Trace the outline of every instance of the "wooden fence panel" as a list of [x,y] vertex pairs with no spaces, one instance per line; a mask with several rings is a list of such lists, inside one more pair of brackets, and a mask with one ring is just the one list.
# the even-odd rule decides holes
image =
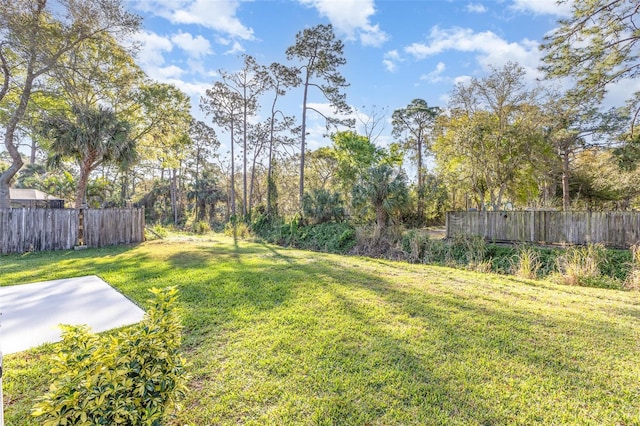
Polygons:
[[[40,251],[73,249],[78,243],[80,210],[71,209],[9,208],[11,209],[0,209],[0,253],[21,253],[29,251]],[[93,210],[83,210],[84,218],[84,237],[85,245],[89,247],[101,247],[111,245],[135,243],[144,241],[144,209],[107,209]]]
[[448,238],[452,237],[457,234],[478,235],[493,241],[520,242],[536,242],[552,244],[585,244],[589,242],[600,242],[608,246],[614,247],[627,248],[636,243],[640,242],[640,212],[591,212],[571,211],[567,212],[557,211],[506,211],[499,212],[477,211],[447,212],[446,231]]

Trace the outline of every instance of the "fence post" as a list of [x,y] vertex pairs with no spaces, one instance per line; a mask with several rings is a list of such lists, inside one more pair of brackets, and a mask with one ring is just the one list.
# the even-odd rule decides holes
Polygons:
[[84,230],[85,232],[84,225],[84,208],[80,208],[78,212],[78,240],[77,245],[81,247],[85,245]]
[[449,227],[449,223],[450,217],[451,212],[447,211],[445,217],[445,226],[446,238],[449,238],[450,232]]

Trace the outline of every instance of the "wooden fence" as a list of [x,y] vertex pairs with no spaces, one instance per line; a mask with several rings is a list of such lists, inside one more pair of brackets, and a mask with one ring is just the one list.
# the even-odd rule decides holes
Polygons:
[[640,241],[640,212],[629,212],[613,211],[609,212],[549,211],[465,211],[463,212],[448,212],[446,218],[446,236],[451,237],[457,234],[479,235],[489,240],[500,242],[530,242],[552,244],[569,244],[602,243],[609,247],[626,248]]
[[[0,253],[21,253],[29,251],[39,251],[72,249],[79,244],[79,237],[82,235],[83,243],[88,247],[95,247],[142,242],[144,238],[144,230],[145,222],[143,209],[99,209],[93,210],[20,208],[0,209]],[[81,219],[83,233],[79,234]]]

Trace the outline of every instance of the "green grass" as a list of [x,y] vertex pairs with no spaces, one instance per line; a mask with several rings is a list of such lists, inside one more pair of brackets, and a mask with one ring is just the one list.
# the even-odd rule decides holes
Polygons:
[[[180,290],[185,330],[185,353],[191,364],[191,391],[178,415],[168,423],[178,425],[286,425],[565,424],[640,424],[640,298],[639,293],[567,286],[453,269],[291,250],[257,243],[240,242],[218,235],[205,239],[152,241],[138,246],[0,257],[0,286],[90,274],[98,275],[144,307],[150,287],[177,285]],[[7,425],[34,424],[27,415],[34,398],[46,390],[48,361],[56,346],[49,346],[6,357],[4,385]]]

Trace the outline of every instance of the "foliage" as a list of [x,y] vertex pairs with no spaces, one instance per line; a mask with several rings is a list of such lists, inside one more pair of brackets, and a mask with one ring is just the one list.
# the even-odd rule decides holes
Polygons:
[[312,223],[319,224],[334,221],[339,222],[344,220],[346,215],[343,201],[341,198],[340,193],[336,192],[332,193],[324,189],[315,189],[310,192],[305,193],[302,204],[304,217],[309,219]]
[[306,225],[298,218],[294,218],[288,223],[278,217],[261,214],[252,223],[251,230],[254,234],[268,242],[284,246],[293,247],[309,250],[333,253],[346,253],[355,245],[355,229],[348,222],[322,222]]
[[51,155],[48,161],[51,166],[59,166],[63,159],[70,157],[76,161],[80,170],[76,199],[76,208],[80,208],[86,201],[86,192],[90,173],[102,164],[109,163],[117,164],[121,168],[125,169],[136,160],[137,155],[135,142],[130,137],[130,124],[119,119],[113,110],[100,106],[96,109],[75,106],[72,110],[72,118],[65,115],[52,116],[43,122],[41,131],[44,136],[49,139]]
[[232,220],[227,222],[224,228],[224,234],[235,238],[248,239],[251,235],[251,231],[249,226],[243,221]]
[[168,231],[165,227],[160,224],[157,224],[152,227],[153,231],[162,238],[166,238],[168,235]]
[[631,255],[630,270],[624,282],[623,287],[624,289],[629,290],[640,291],[640,243],[637,243],[630,248]]
[[390,165],[383,163],[369,168],[360,176],[358,181],[352,190],[352,203],[356,210],[359,219],[366,221],[375,221],[378,234],[384,233],[390,218],[397,217],[405,206],[408,199],[408,188],[405,174]]
[[585,246],[569,247],[564,254],[557,258],[557,265],[558,273],[555,278],[561,283],[569,285],[574,285],[604,287],[609,287],[608,283],[600,280],[601,274],[600,266],[606,259],[606,254],[604,246],[601,243],[595,244],[590,243]]
[[31,415],[41,418],[42,425],[83,424],[161,425],[165,414],[184,396],[186,389],[185,362],[179,353],[182,328],[176,308],[177,298],[177,288],[151,289],[155,297],[143,321],[114,336],[99,336],[89,333],[86,326],[63,326],[63,339],[60,352],[55,358],[51,373],[55,378],[48,393],[38,400]]
[[530,89],[526,82],[524,68],[515,63],[509,63],[501,68],[493,68],[491,74],[480,79],[474,78],[469,83],[457,84],[451,96],[449,116],[442,118],[440,124],[442,131],[435,144],[436,161],[442,174],[449,175],[449,181],[463,182],[476,199],[477,208],[484,209],[489,205],[498,210],[509,189],[514,186],[514,180],[529,177],[530,166],[537,155],[549,151],[544,143],[540,104],[538,98],[539,88]]
[[16,131],[25,117],[35,86],[59,66],[63,57],[77,49],[85,43],[98,39],[107,34],[114,37],[123,37],[138,30],[140,23],[140,18],[127,12],[121,0],[107,0],[96,2],[92,0],[62,1],[28,1],[0,0],[0,37],[3,41],[0,46],[1,71],[3,79],[3,87],[0,91],[0,102],[7,93],[15,91],[16,101],[11,103],[8,113],[4,134],[4,145],[11,157],[11,166],[0,174],[0,207],[9,207],[9,183],[24,164],[15,140]]
[[524,245],[517,248],[517,256],[514,256],[511,272],[518,277],[528,279],[537,279],[541,265],[539,252],[530,246]]
[[349,191],[357,180],[358,176],[362,174],[366,169],[378,163],[386,154],[383,149],[376,147],[367,137],[359,135],[352,131],[342,131],[336,133],[331,136],[332,142],[331,152],[336,161],[335,173],[344,191]]
[[417,208],[418,224],[422,225],[424,210],[424,171],[423,158],[431,151],[433,140],[433,135],[437,117],[441,112],[440,107],[431,107],[422,99],[414,99],[407,107],[400,109],[394,111],[392,116],[393,136],[403,139],[400,144],[404,151],[411,153],[417,167],[418,209]]
[[602,98],[610,84],[629,78],[637,78],[640,67],[637,58],[637,45],[640,40],[636,20],[638,13],[636,0],[595,0],[593,1],[572,3],[571,16],[560,21],[560,26],[545,37],[545,43],[541,47],[545,53],[543,70],[549,77],[561,77],[570,76],[577,79],[576,90],[587,94],[595,94]]
[[303,74],[300,81],[303,86],[303,94],[301,124],[300,172],[299,177],[299,201],[301,206],[304,193],[304,183],[307,127],[307,111],[313,111],[325,119],[327,126],[342,124],[349,126],[353,124],[353,119],[339,119],[335,117],[323,115],[320,111],[310,106],[309,89],[317,89],[323,97],[323,101],[328,101],[332,108],[335,115],[345,115],[352,111],[346,100],[346,95],[340,91],[349,85],[337,69],[347,63],[343,53],[344,45],[342,41],[336,38],[332,25],[324,25],[320,24],[297,33],[295,43],[286,50],[287,60],[296,60],[301,63],[296,69]]
[[205,221],[196,221],[191,224],[191,232],[193,232],[197,234],[205,234],[211,232],[212,229],[209,223]]
[[[285,424],[383,424],[387,425],[464,424],[638,424],[637,390],[640,373],[637,351],[639,330],[637,293],[562,286],[553,283],[425,265],[287,249],[260,242],[238,241],[218,234],[210,241],[162,240],[132,246],[3,256],[0,265],[0,286],[96,273],[133,300],[143,303],[148,286],[162,283],[179,287],[184,330],[184,344],[189,356],[191,380],[183,409],[166,424],[184,425]],[[42,364],[48,362],[51,346],[5,357],[4,394],[6,424],[32,426],[38,421],[20,416],[40,391]]]

